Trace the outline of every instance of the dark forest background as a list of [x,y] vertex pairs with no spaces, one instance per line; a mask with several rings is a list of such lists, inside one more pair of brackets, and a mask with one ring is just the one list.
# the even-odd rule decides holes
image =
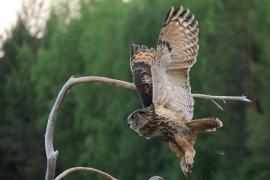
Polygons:
[[[8,38],[2,41],[4,55],[0,59],[0,179],[43,179],[45,175],[46,159],[44,149],[44,136],[48,115],[60,88],[71,75],[80,76],[93,75],[110,77],[127,81],[132,81],[129,65],[129,49],[132,42],[155,47],[160,28],[167,10],[172,6],[183,5],[191,10],[198,19],[200,31],[199,40],[200,48],[197,62],[191,71],[192,92],[219,95],[247,95],[254,103],[230,102],[223,103],[224,111],[220,111],[215,105],[208,101],[196,99],[195,110],[195,118],[212,116],[219,117],[224,123],[224,127],[213,133],[200,135],[196,144],[197,153],[193,173],[186,179],[193,180],[270,180],[270,90],[268,89],[270,81],[270,0],[262,0],[136,0],[124,1],[116,0],[84,0],[71,4],[66,1],[61,1],[53,6],[43,31],[36,33],[32,32],[28,25],[35,17],[26,13],[33,8],[31,4],[24,8],[16,24],[8,33]],[[105,171],[120,179],[142,180],[158,174],[166,179],[185,179],[179,167],[179,160],[166,144],[156,140],[147,141],[128,128],[126,120],[129,113],[141,107],[138,96],[135,91],[99,84],[77,85],[68,95],[61,109],[56,125],[54,144],[59,153],[57,167],[57,174],[70,167],[77,166],[91,166]],[[85,179],[98,177],[85,173],[76,173],[64,179]]]

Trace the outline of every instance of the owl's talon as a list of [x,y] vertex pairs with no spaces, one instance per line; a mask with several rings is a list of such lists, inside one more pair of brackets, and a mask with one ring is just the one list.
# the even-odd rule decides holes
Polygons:
[[191,174],[192,170],[191,171],[192,166],[188,165],[185,165],[187,166],[181,167],[182,171],[184,174],[186,176],[190,174]]
[[193,164],[194,163],[190,164],[189,164],[185,161],[187,161],[184,157],[181,161],[180,165],[181,169],[185,176],[189,175],[192,171],[191,168],[192,170]]

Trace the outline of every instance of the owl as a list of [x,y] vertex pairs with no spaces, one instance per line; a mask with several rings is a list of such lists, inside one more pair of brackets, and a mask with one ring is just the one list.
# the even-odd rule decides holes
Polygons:
[[198,22],[190,11],[181,6],[177,8],[172,7],[167,14],[160,32],[156,50],[143,45],[132,45],[131,49],[130,62],[131,71],[133,76],[133,81],[135,85],[142,103],[143,108],[131,113],[128,118],[128,123],[129,127],[140,135],[148,139],[153,138],[158,138],[168,143],[170,149],[181,159],[180,164],[181,169],[186,176],[190,172],[194,163],[195,151],[194,146],[197,133],[211,132],[223,126],[222,122],[217,118],[211,118],[193,119],[193,111],[194,101],[191,92],[191,88],[189,80],[189,73],[190,69],[196,62],[196,57],[199,49],[198,40]]

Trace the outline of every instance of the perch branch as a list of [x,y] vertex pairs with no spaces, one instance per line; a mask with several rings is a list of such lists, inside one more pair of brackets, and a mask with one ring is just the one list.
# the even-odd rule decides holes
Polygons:
[[126,88],[133,89],[135,88],[133,84],[118,80],[103,77],[89,76],[87,77],[83,77],[77,78],[71,77],[64,85],[60,91],[54,104],[49,115],[46,131],[45,136],[45,148],[47,160],[47,167],[45,180],[53,180],[55,175],[56,163],[58,153],[57,149],[56,152],[53,147],[53,136],[55,124],[56,122],[57,114],[64,99],[67,93],[73,85],[90,82],[102,82],[108,84],[116,85],[117,86]]
[[[72,86],[83,83],[96,82],[100,82],[117,86],[129,89],[136,89],[135,85],[131,83],[119,80],[107,78],[105,77],[91,76],[87,76],[85,77],[77,77],[79,78],[72,77],[66,82],[58,94],[57,98],[53,106],[49,115],[45,136],[45,148],[47,160],[46,180],[53,180],[55,175],[56,163],[58,153],[57,149],[56,152],[53,147],[53,136],[55,124],[56,122],[57,114],[64,99],[66,95]],[[199,98],[211,100],[215,99],[222,100],[235,100],[239,101],[252,102],[249,100],[244,96],[239,97],[235,96],[215,96],[200,94],[193,94],[194,99],[195,98]]]
[[191,95],[195,98],[198,98],[210,100],[214,99],[217,100],[223,100],[223,101],[227,100],[240,101],[246,102],[250,102],[252,101],[246,98],[248,97],[241,95],[243,96],[215,96],[211,95],[199,94],[193,94]]
[[70,168],[64,171],[55,178],[55,180],[60,180],[67,175],[73,172],[80,171],[84,171],[100,175],[105,177],[110,180],[115,180],[117,179],[108,174],[104,172],[93,168],[87,167],[72,167],[74,168]]

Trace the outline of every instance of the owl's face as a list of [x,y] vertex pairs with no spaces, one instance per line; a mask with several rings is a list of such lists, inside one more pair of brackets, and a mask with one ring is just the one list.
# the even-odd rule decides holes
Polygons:
[[152,119],[153,121],[154,116],[153,107],[151,106],[146,108],[137,110],[129,115],[128,120],[128,126],[135,131],[140,134],[145,136],[146,135],[151,133],[151,129],[148,128],[148,124],[149,124]]

